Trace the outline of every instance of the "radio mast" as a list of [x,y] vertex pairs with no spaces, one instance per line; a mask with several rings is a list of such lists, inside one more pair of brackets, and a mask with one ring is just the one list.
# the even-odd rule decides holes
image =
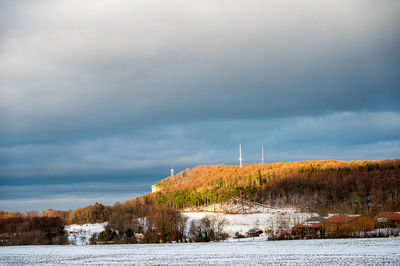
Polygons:
[[242,157],[241,144],[239,144],[239,152],[240,156],[239,157],[240,167],[242,167]]
[[264,153],[263,144],[262,147],[262,164],[264,164]]

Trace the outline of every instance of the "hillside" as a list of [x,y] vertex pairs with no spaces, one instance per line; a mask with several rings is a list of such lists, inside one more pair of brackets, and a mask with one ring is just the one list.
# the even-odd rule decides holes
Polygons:
[[145,196],[146,200],[151,200],[157,204],[164,205],[181,209],[214,204],[225,204],[231,201],[233,197],[245,199],[273,206],[290,206],[304,210],[322,213],[327,212],[339,212],[372,214],[382,210],[398,210],[400,206],[400,160],[364,161],[338,161],[334,160],[314,161],[283,162],[264,164],[246,164],[242,167],[229,165],[200,166],[180,172],[175,175],[163,179],[152,187],[159,191]]

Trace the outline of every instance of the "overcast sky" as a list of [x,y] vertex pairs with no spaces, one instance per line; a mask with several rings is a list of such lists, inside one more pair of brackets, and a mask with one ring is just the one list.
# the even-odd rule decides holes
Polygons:
[[125,201],[150,191],[150,186],[168,174],[171,165],[178,171],[200,164],[238,164],[238,144],[242,143],[244,163],[260,162],[262,144],[266,162],[318,159],[354,160],[400,158],[400,1],[337,0],[331,1],[310,0],[294,1],[270,0],[222,1],[218,0],[118,1],[0,1],[0,209],[12,211],[41,210],[50,208],[70,209],[95,203],[112,204]]

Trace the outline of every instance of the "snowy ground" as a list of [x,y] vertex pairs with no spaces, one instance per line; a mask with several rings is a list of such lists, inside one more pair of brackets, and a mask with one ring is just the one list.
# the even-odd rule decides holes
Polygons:
[[17,246],[0,248],[0,265],[14,265],[59,264],[74,265],[94,264],[99,265],[124,264],[147,265],[202,265],[206,264],[233,265],[265,265],[269,264],[292,265],[375,265],[400,265],[400,238],[349,239],[303,240],[281,241],[263,241],[256,237],[253,241],[249,240],[236,242],[214,243],[157,244],[131,245],[45,246]]
[[84,224],[80,225],[77,224],[65,226],[65,230],[67,233],[70,244],[79,245],[85,245],[89,244],[90,239],[93,235],[97,234],[97,236],[100,232],[104,231],[104,229],[107,224],[107,222],[103,222],[105,223],[88,224]]
[[300,223],[307,219],[316,214],[305,213],[299,212],[293,209],[266,209],[260,208],[258,212],[247,214],[221,214],[210,212],[184,212],[183,214],[189,217],[188,226],[192,220],[199,220],[208,215],[218,215],[222,216],[226,219],[228,223],[226,227],[225,226],[225,231],[232,236],[233,236],[235,232],[239,232],[243,234],[249,230],[253,228],[257,228],[264,230],[269,227],[275,230],[279,229],[279,227],[283,227],[283,229],[288,229],[295,225]]

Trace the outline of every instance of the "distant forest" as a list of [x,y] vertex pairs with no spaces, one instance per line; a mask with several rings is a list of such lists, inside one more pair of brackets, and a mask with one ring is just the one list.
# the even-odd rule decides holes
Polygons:
[[[221,165],[209,166],[198,166],[192,169],[187,169],[173,176],[163,179],[156,184],[159,190],[125,202],[107,206],[97,203],[91,206],[65,211],[50,209],[42,212],[28,211],[24,213],[0,211],[0,231],[3,235],[20,230],[41,236],[41,243],[59,243],[65,240],[61,235],[57,235],[58,222],[50,233],[40,227],[34,227],[40,223],[55,222],[51,220],[35,220],[37,216],[43,219],[58,218],[61,224],[75,224],[94,223],[108,221],[112,232],[118,231],[125,237],[135,232],[145,232],[143,242],[176,241],[182,240],[186,223],[185,217],[181,215],[180,210],[193,207],[227,203],[234,197],[279,207],[296,207],[304,211],[319,213],[323,216],[327,213],[361,213],[371,217],[382,211],[400,211],[400,160],[365,161],[311,161],[283,162],[263,164],[246,164],[242,167]],[[146,217],[147,232],[143,230],[144,224],[140,222],[142,217]],[[15,231],[10,223],[20,224]],[[131,244],[134,239],[124,239]],[[27,239],[20,243],[29,243]]]
[[57,217],[29,217],[20,216],[16,217],[0,218],[0,245],[38,245],[61,244],[67,243],[67,240],[64,231],[64,224],[63,220]]
[[[43,244],[61,244],[62,240],[67,243],[64,233],[64,223],[69,224],[75,224],[96,223],[108,221],[108,225],[105,232],[101,233],[98,240],[103,242],[124,243],[136,243],[137,239],[135,238],[134,233],[143,233],[143,238],[140,243],[154,243],[176,241],[183,241],[186,236],[184,235],[187,221],[187,217],[183,216],[178,210],[144,201],[143,197],[122,203],[117,203],[112,206],[105,206],[99,203],[83,208],[79,208],[74,210],[64,211],[50,209],[39,213],[35,211],[17,212],[10,212],[0,211],[0,245],[20,245]],[[48,223],[51,221],[55,221],[60,222],[55,225],[44,227],[40,225]],[[49,234],[48,229],[53,233],[61,233],[56,235]],[[57,236],[61,236],[56,241],[53,238]]]

